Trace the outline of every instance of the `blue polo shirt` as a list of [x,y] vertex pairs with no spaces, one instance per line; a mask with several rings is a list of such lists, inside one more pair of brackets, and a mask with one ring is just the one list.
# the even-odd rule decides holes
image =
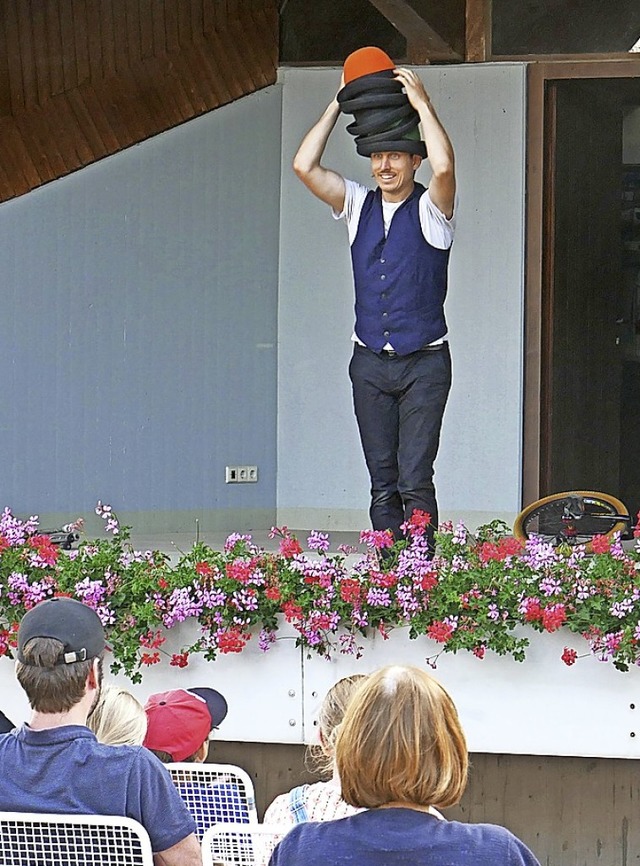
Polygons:
[[271,855],[270,866],[357,866],[364,864],[368,866],[541,866],[532,852],[506,828],[489,824],[470,824],[443,820],[423,812],[405,808],[370,809],[339,820],[298,824],[290,830]]
[[149,835],[153,852],[165,851],[195,832],[195,823],[166,770],[158,759],[141,746],[107,746],[98,742],[93,732],[84,726],[72,725],[36,731],[26,725],[0,737],[0,811],[44,813],[114,815],[132,818],[144,826]]

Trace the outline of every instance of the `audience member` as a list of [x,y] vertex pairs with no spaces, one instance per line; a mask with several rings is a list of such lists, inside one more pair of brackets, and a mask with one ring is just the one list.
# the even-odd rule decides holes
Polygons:
[[0,734],[4,734],[9,732],[14,729],[15,726],[1,710],[0,713]]
[[308,750],[316,769],[322,774],[331,774],[329,781],[321,781],[296,787],[290,791],[275,798],[265,812],[264,823],[291,825],[309,820],[314,821],[332,820],[354,814],[361,810],[346,803],[341,796],[340,785],[335,766],[335,742],[338,730],[350,699],[359,684],[365,679],[365,675],[361,674],[342,678],[329,690],[321,706],[318,718],[318,746]]
[[517,866],[540,866],[525,844],[503,827],[489,824],[472,824],[438,819],[428,811],[431,806],[446,807],[459,802],[467,782],[468,758],[466,743],[452,699],[436,679],[418,668],[396,665],[374,672],[359,686],[348,707],[336,740],[336,763],[345,802],[367,810],[337,821],[299,824],[292,828],[272,854],[270,866],[344,866],[365,863],[369,866]]
[[120,815],[134,819],[143,825],[149,834],[156,863],[165,866],[201,866],[202,860],[193,820],[163,767],[142,747],[102,745],[87,726],[87,718],[99,699],[105,641],[103,627],[95,611],[76,600],[63,597],[40,602],[24,616],[19,627],[16,674],[33,710],[30,722],[9,734],[0,735],[0,764],[2,771],[0,790],[0,811],[43,813]]
[[[209,735],[225,719],[228,709],[226,700],[219,692],[210,688],[194,688],[190,689],[178,689],[151,695],[145,706],[148,724],[144,745],[164,763],[202,763],[207,759],[209,744]],[[249,814],[246,801],[237,784],[222,777],[214,782],[194,781],[188,772],[174,778],[176,786],[196,821],[198,835],[202,835],[208,827],[217,822],[249,822]]]
[[227,715],[228,707],[226,700],[219,692],[210,688],[194,688],[192,689],[177,689],[151,695],[144,707],[147,717],[147,731],[143,744],[156,755],[163,763],[180,762],[203,762],[207,759],[209,744],[209,736],[213,730],[217,729]]
[[147,717],[143,706],[129,691],[114,685],[103,685],[98,703],[88,719],[87,725],[95,734],[99,742],[108,745],[124,745],[139,746],[143,744],[147,728]]

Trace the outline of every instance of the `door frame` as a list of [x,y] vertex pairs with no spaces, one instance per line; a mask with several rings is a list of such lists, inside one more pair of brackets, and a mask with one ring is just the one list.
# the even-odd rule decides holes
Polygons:
[[552,174],[554,159],[555,133],[553,126],[553,114],[547,107],[548,82],[555,80],[605,78],[640,78],[640,58],[636,56],[611,59],[530,62],[527,69],[526,198],[524,344],[524,380],[522,502],[523,506],[539,498],[543,483],[542,452],[549,442],[549,406],[543,406],[545,377],[553,336],[553,322],[551,317],[554,266],[552,245],[547,240],[552,237],[554,209],[554,189]]

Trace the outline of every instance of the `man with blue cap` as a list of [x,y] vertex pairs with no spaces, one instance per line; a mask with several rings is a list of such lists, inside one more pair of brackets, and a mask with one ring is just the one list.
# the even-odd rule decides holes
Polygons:
[[40,602],[25,614],[19,626],[16,671],[18,680],[26,693],[33,712],[29,723],[0,736],[0,764],[2,771],[0,790],[0,811],[43,813],[115,815],[132,818],[144,826],[149,835],[156,863],[165,866],[202,866],[201,850],[195,834],[195,823],[166,771],[153,755],[141,746],[113,746],[100,744],[86,722],[100,695],[105,638],[102,623],[93,609],[74,599],[60,597]]

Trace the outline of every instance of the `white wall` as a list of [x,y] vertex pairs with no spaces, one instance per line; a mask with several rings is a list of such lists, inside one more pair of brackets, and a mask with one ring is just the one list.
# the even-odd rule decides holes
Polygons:
[[[591,656],[585,640],[563,629],[551,634],[520,628],[518,636],[530,639],[524,663],[489,653],[481,661],[468,652],[440,654],[442,647],[424,636],[409,641],[406,628],[393,630],[386,641],[378,635],[358,641],[363,653],[360,659],[335,653],[330,661],[295,647],[295,630],[285,625],[281,636],[267,654],[259,650],[256,635],[242,654],[220,655],[214,664],[194,655],[185,670],[170,667],[167,660],[144,670],[143,682],[134,686],[122,673],[115,680],[144,703],[150,694],[173,688],[215,686],[228,699],[229,713],[214,739],[240,742],[315,743],[318,729],[313,725],[326,692],[339,679],[350,674],[371,672],[386,664],[411,664],[425,668],[425,658],[437,659],[436,678],[445,686],[456,703],[471,753],[596,756],[640,759],[640,748],[635,707],[640,686],[640,669],[634,667],[625,674]],[[15,677],[13,660],[0,658],[0,690],[3,710],[15,725],[31,717],[26,697]],[[190,620],[169,631],[164,651],[177,652],[196,637],[196,624]],[[570,668],[560,660],[565,644],[577,650],[580,659]]]
[[[520,507],[521,469],[525,141],[525,65],[506,64],[427,67],[419,70],[456,148],[459,195],[458,230],[451,258],[449,295],[446,307],[453,361],[453,387],[445,417],[436,477],[442,519],[465,519],[470,526],[498,517],[510,520]],[[309,194],[291,172],[291,161],[301,139],[338,89],[339,69],[286,69],[280,73],[284,84],[280,259],[278,387],[278,522],[304,527],[355,529],[368,525],[368,480],[352,410],[347,370],[353,321],[353,294],[346,228],[332,219],[328,208]],[[353,139],[344,129],[352,118],[341,117],[327,147],[325,164],[360,182],[369,182],[368,161],[356,155]],[[417,178],[428,183],[428,169],[422,168]]]

